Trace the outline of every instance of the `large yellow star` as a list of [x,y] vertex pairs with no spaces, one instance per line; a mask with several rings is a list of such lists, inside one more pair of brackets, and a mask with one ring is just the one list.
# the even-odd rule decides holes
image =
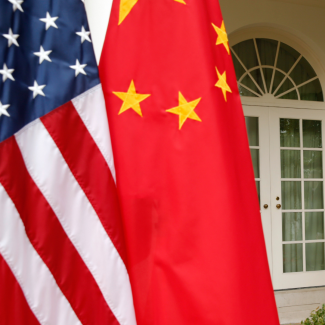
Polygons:
[[141,102],[150,96],[150,94],[138,94],[137,95],[133,79],[132,81],[127,92],[113,92],[116,96],[120,98],[123,102],[122,106],[118,114],[120,115],[122,113],[131,108],[142,117],[142,113],[141,108],[139,103]]
[[186,2],[183,0],[173,0],[175,1],[186,5]]
[[232,92],[228,84],[227,85],[226,75],[226,71],[221,75],[216,67],[216,70],[218,77],[219,80],[218,81],[215,85],[216,87],[221,88],[222,91],[225,99],[226,102],[227,100],[227,92],[233,93]]
[[201,122],[201,120],[198,115],[194,112],[194,110],[199,103],[201,99],[201,98],[195,100],[190,102],[187,102],[183,95],[179,91],[179,106],[169,109],[166,111],[174,114],[179,115],[179,129],[181,129],[183,125],[188,118]]
[[223,44],[226,49],[229,55],[230,53],[230,51],[228,42],[228,38],[225,27],[224,21],[223,20],[221,27],[219,28],[212,23],[212,25],[218,35],[217,41],[216,44],[217,45]]
[[120,0],[119,20],[119,22],[118,24],[119,26],[128,15],[132,9],[138,1],[139,0]]

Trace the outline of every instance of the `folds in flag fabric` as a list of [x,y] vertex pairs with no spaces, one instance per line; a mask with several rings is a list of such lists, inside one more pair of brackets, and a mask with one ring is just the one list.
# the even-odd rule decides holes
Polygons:
[[126,253],[115,183],[115,172],[105,105],[84,6],[82,0],[28,0],[3,0],[0,4],[0,212],[0,325],[62,324],[71,325],[83,324],[92,325],[107,324],[136,325],[130,284],[126,266]]
[[100,74],[107,106],[117,177],[117,186],[121,204],[128,256],[128,265],[138,325],[255,324],[274,325],[279,323],[268,265],[257,196],[244,119],[224,22],[217,0],[114,0],[100,65]]

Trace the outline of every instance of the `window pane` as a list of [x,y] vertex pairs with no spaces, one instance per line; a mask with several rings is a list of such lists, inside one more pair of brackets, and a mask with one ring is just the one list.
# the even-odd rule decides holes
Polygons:
[[283,83],[275,95],[276,96],[281,94],[293,88],[294,88],[294,86],[292,82],[287,78]]
[[324,270],[324,243],[307,243],[306,246],[306,270],[309,271],[313,271]]
[[275,93],[274,92],[280,84],[284,78],[285,76],[284,74],[278,71],[275,71],[273,85],[271,93]]
[[262,65],[266,65],[273,66],[275,65],[275,59],[278,45],[278,41],[273,40],[269,39],[256,39],[256,42],[258,49],[261,62]]
[[260,205],[260,181],[256,181],[256,185],[258,197],[259,203]]
[[252,117],[246,116],[248,117],[245,117],[247,132],[250,146],[259,146],[259,122],[258,117]]
[[232,53],[232,57],[235,69],[237,80],[239,80],[241,76],[245,73],[245,70],[233,53],[231,52]]
[[258,62],[254,43],[252,39],[250,40],[244,41],[240,43],[233,46],[233,49],[236,53],[247,69],[250,69],[254,67],[258,66]]
[[254,82],[253,81],[249,75],[246,75],[241,81],[241,83],[249,88],[258,94],[262,95],[261,94],[261,93]]
[[290,75],[296,84],[296,85],[300,85],[300,84],[309,80],[310,79],[314,78],[316,75],[315,71],[314,70],[305,58],[303,56]]
[[323,182],[321,181],[305,181],[304,184],[304,195],[305,209],[323,209]]
[[286,244],[284,245],[283,246],[283,271],[284,273],[295,272],[302,272],[303,270],[303,248],[302,244]]
[[322,212],[306,212],[305,215],[305,232],[306,240],[317,240],[324,239],[324,213]]
[[313,120],[303,120],[303,147],[306,148],[322,148],[322,123],[321,121]]
[[301,178],[301,165],[300,150],[281,150],[281,178]]
[[270,87],[273,73],[273,69],[267,68],[263,68],[263,72],[266,84],[267,90],[267,92],[270,92]]
[[259,97],[258,96],[249,91],[245,88],[240,85],[238,85],[239,91],[240,96],[255,97]]
[[323,169],[322,156],[322,152],[320,151],[313,151],[309,150],[311,151],[304,151],[304,177],[307,178],[323,178]]
[[300,147],[300,141],[299,124],[299,120],[297,119],[280,119],[280,146],[283,147]]
[[259,149],[251,149],[251,154],[254,170],[254,172],[255,178],[259,178],[260,177],[259,168],[260,170],[259,165]]
[[262,76],[260,68],[258,68],[250,72],[252,76],[262,90],[265,91],[264,82],[263,84]]
[[301,195],[301,182],[299,181],[282,181],[281,183],[282,203],[283,210],[301,209],[302,208]]
[[298,100],[298,95],[296,90],[294,90],[278,98],[281,99],[285,99]]
[[278,68],[282,70],[286,73],[290,72],[289,71],[297,60],[299,58],[300,54],[295,50],[291,47],[285,44],[281,43],[278,60],[277,65]]
[[319,79],[317,79],[303,86],[298,88],[300,95],[301,100],[316,101],[324,101],[322,89]]
[[300,212],[295,212],[293,213],[283,213],[282,216],[282,235],[283,241],[298,241],[302,240],[302,213]]

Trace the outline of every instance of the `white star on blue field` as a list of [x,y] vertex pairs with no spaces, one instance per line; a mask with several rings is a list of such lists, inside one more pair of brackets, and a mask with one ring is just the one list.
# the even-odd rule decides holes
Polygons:
[[75,97],[99,84],[98,70],[92,45],[91,38],[83,1],[79,0],[58,0],[54,1],[30,0],[2,0],[0,4],[1,19],[0,26],[0,142],[8,138],[32,121],[43,116],[58,107],[68,102]]

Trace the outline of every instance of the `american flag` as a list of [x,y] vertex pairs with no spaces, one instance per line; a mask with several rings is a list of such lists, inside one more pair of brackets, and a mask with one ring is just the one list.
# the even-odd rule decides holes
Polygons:
[[126,256],[115,182],[115,172],[104,100],[83,1],[79,0],[0,0],[0,324],[63,324],[67,325],[82,324],[109,324],[136,325],[130,284],[126,264]]

